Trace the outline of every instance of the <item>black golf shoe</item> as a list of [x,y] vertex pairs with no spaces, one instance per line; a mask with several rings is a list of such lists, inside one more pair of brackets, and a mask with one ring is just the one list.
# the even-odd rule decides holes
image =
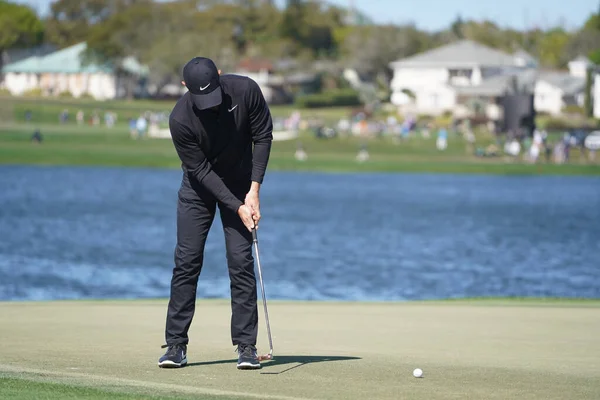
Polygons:
[[237,349],[238,353],[238,358],[237,369],[260,369],[261,365],[259,361],[256,348],[254,345],[250,345],[240,344]]
[[186,354],[187,346],[183,344],[177,344],[173,345],[165,345],[161,347],[163,348],[168,347],[166,353],[159,359],[158,366],[162,368],[179,368],[185,366],[187,363],[187,358]]

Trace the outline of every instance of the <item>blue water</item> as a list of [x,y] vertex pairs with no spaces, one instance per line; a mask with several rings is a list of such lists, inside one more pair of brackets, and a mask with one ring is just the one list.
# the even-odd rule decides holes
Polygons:
[[[492,296],[523,296],[600,297],[600,179],[585,177],[492,177],[488,176],[283,173],[268,172],[262,191],[262,219],[258,237],[267,294],[270,299],[400,300]],[[0,300],[43,300],[50,299],[167,297],[169,292],[175,242],[175,211],[181,171],[140,169],[0,166]],[[222,229],[217,217],[207,241],[205,263],[200,277],[198,297],[228,298],[229,286]]]

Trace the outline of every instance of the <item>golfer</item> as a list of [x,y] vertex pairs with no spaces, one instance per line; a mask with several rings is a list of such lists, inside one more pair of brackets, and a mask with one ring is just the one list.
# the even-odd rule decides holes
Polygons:
[[272,120],[269,108],[257,83],[250,78],[236,75],[221,75],[215,64],[209,58],[197,57],[189,61],[183,69],[183,83],[188,90],[177,103],[170,114],[169,125],[175,149],[182,163],[183,176],[178,194],[177,217],[177,239],[165,331],[167,352],[159,359],[158,366],[177,368],[187,364],[188,331],[194,315],[198,279],[202,268],[205,243],[218,206],[225,236],[226,256],[230,279],[232,316],[231,323],[231,337],[233,345],[238,347],[238,369],[255,369],[261,367],[256,349],[258,319],[256,283],[252,250],[252,230],[256,228],[260,219],[259,192],[266,170],[272,142]]

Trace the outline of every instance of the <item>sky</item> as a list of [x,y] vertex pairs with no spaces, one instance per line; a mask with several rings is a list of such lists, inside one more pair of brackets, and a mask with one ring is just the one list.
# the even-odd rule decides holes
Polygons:
[[[351,4],[379,23],[414,23],[418,28],[429,31],[444,29],[460,14],[463,19],[490,20],[503,27],[509,27],[519,29],[526,29],[537,27],[542,29],[560,25],[568,29],[575,29],[581,26],[591,13],[597,12],[600,8],[600,0],[444,0],[328,0],[329,3],[347,6]],[[52,0],[15,0],[33,7],[42,13],[46,13]],[[283,4],[285,0],[277,0],[278,4]]]

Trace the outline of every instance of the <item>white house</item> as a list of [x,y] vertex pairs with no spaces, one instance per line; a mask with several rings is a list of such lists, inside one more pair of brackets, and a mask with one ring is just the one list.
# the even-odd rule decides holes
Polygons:
[[594,64],[587,58],[583,56],[580,56],[575,59],[569,62],[568,65],[569,71],[571,76],[584,79],[587,77],[587,73],[588,69],[594,67]]
[[459,105],[474,99],[488,101],[487,107],[493,106],[497,98],[516,90],[534,94],[534,103],[537,112],[546,112],[552,114],[560,114],[565,106],[574,104],[582,106],[584,102],[585,78],[586,70],[591,63],[581,56],[569,63],[569,72],[555,71],[540,71],[536,60],[524,51],[511,54],[487,47],[474,41],[463,40],[391,63],[394,74],[391,84],[392,93],[391,102],[405,111],[423,114],[440,114],[446,112],[456,113]]
[[[546,112],[553,115],[557,115],[561,114],[566,106],[572,105],[583,107],[585,103],[585,93],[587,74],[588,69],[593,68],[594,64],[587,58],[580,56],[568,63],[569,72],[555,71],[540,71],[537,77],[534,102],[536,111],[541,112]],[[592,92],[593,97],[597,98]]]
[[463,40],[394,62],[389,65],[395,71],[391,83],[392,94],[390,102],[401,107],[412,108],[415,112],[429,114],[440,114],[448,111],[452,112],[457,103],[462,88],[471,92],[489,79],[510,73],[515,73],[530,68],[527,61],[468,40]]
[[563,72],[540,72],[535,85],[534,100],[534,106],[537,112],[543,112],[555,115],[559,115],[563,113],[566,106],[573,105],[583,107],[585,103],[585,78],[579,78]]
[[[20,96],[31,90],[40,90],[45,95],[59,95],[63,93],[68,93],[77,98],[83,95],[89,95],[98,100],[111,99],[123,96],[125,91],[125,81],[121,79],[116,67],[109,65],[103,65],[83,62],[83,55],[87,47],[86,43],[81,43],[43,56],[33,56],[5,66],[2,70],[4,77],[2,87],[7,89],[12,95]],[[123,60],[118,69],[140,78],[148,73],[147,68],[141,65],[134,59],[130,57]]]

